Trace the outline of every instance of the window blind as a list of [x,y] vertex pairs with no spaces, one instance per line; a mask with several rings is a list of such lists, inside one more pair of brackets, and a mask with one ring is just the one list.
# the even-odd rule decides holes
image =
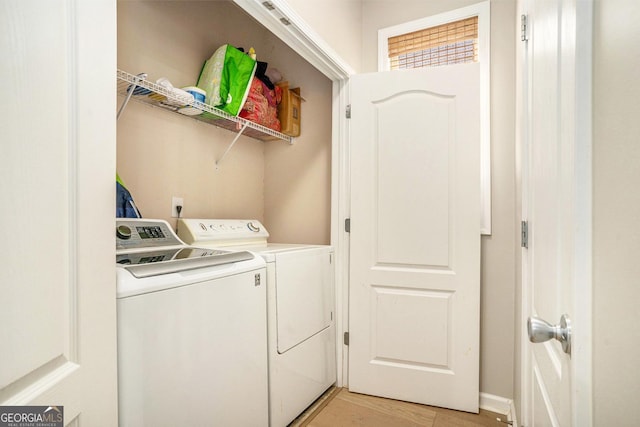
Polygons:
[[478,62],[478,16],[473,17],[397,36],[388,39],[388,50],[391,69],[419,68],[433,66],[470,62]]

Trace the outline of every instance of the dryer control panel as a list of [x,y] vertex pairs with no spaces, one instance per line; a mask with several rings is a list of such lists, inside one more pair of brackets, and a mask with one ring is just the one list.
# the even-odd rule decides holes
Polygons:
[[182,218],[178,220],[178,234],[181,239],[189,244],[196,244],[215,243],[221,245],[231,245],[266,244],[269,234],[262,224],[258,220],[252,219],[186,219]]
[[116,250],[127,249],[133,249],[154,247],[167,246],[184,245],[175,234],[167,222],[160,220],[134,219],[116,219]]

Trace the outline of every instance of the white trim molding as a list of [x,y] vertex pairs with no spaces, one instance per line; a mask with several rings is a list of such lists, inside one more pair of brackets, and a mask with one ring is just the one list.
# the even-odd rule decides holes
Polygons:
[[501,421],[511,422],[512,427],[518,427],[515,406],[513,400],[499,396],[481,392],[480,395],[480,408],[489,411],[505,416],[505,420],[501,418]]
[[576,351],[572,353],[572,361],[573,397],[572,402],[573,426],[590,427],[594,424],[593,399],[593,297],[593,255],[593,142],[592,138],[593,114],[593,42],[594,20],[594,0],[575,2],[576,16],[576,62],[575,67],[576,123],[580,123],[575,132],[576,146],[576,179],[578,185],[575,191],[575,210],[580,216],[580,227],[574,247],[574,275],[573,290],[575,309],[573,316],[573,345]]
[[356,73],[284,0],[233,0],[233,2],[255,18],[271,32],[278,37],[326,76],[333,81],[346,79]]
[[476,4],[386,28],[380,29],[378,33],[378,71],[390,71],[390,66],[388,56],[388,38],[435,26],[476,16],[478,17],[478,33],[480,72],[480,82],[481,158],[480,189],[481,201],[481,235],[491,235],[491,161],[490,140],[491,136],[490,125],[490,113],[491,109],[490,94],[490,1],[485,1]]
[[348,331],[349,307],[348,303],[349,289],[349,237],[345,230],[343,225],[350,214],[350,182],[349,178],[350,156],[348,134],[349,130],[347,121],[344,116],[348,100],[348,79],[333,82],[333,95],[334,99],[332,115],[333,119],[332,156],[332,169],[331,244],[336,252],[335,269],[336,351],[337,380],[335,384],[339,387],[346,387],[348,383],[348,346],[344,345],[343,338],[344,333]]

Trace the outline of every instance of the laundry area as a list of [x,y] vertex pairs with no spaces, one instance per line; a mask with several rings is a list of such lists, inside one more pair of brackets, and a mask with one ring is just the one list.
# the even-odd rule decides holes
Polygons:
[[[118,4],[118,75],[117,172],[142,217],[166,221],[185,244],[216,250],[249,250],[266,262],[266,311],[268,403],[267,420],[272,427],[288,425],[332,385],[348,384],[352,391],[475,412],[479,410],[480,205],[478,182],[481,168],[479,64],[466,64],[451,69],[440,67],[394,79],[390,72],[350,77],[350,96],[332,74],[303,58],[255,18],[233,1],[191,2],[126,1]],[[353,254],[333,252],[339,220],[331,203],[337,203],[359,221],[353,231],[345,224]],[[336,142],[336,114],[348,97],[356,113],[348,125],[339,117],[353,154],[346,172],[337,160],[349,151]],[[141,388],[118,393],[123,408],[132,394],[147,401],[170,400],[171,393],[143,393]],[[211,395],[238,390],[230,384],[212,379]],[[231,405],[211,405],[213,416],[221,419]],[[259,5],[261,13],[283,13],[270,3]],[[288,94],[299,102],[295,110],[285,107]],[[488,45],[480,45],[484,53],[483,70],[488,70]],[[236,351],[231,345],[220,350],[222,360]],[[438,136],[415,145],[415,139],[431,133]],[[350,179],[350,195],[336,185]],[[238,417],[233,421],[240,426],[256,422]],[[205,414],[195,413],[191,423],[198,424]],[[256,114],[256,105],[266,105],[265,114]],[[237,366],[237,375],[243,379],[248,371]],[[130,345],[119,339],[120,354]],[[121,425],[133,423],[121,412]],[[339,257],[350,266],[338,270]],[[119,318],[122,331],[132,327]],[[148,355],[164,360],[160,350]],[[290,119],[297,119],[297,129],[290,128]],[[460,103],[454,108],[449,100],[453,96]],[[372,135],[366,134],[377,128],[379,141]],[[455,266],[455,275],[441,275]],[[354,285],[345,286],[346,273]],[[242,302],[229,298],[230,307]],[[179,384],[172,388],[179,399]],[[160,259],[169,266],[176,260]],[[411,190],[420,181],[420,192]]]
[[[129,193],[118,201],[124,204],[118,224],[118,332],[119,424],[123,426],[191,424],[258,425],[284,426],[290,423],[336,382],[335,275],[333,250],[330,243],[331,182],[332,82],[232,2],[126,2],[118,2],[118,79],[117,170],[122,190]],[[169,404],[193,408],[178,419]],[[232,257],[248,251],[257,255],[249,259]],[[184,260],[184,250],[190,250],[195,260]],[[124,215],[129,205],[135,205],[137,212]]]
[[[330,239],[332,114],[332,82],[231,1],[172,2],[144,1],[119,1],[118,6],[118,69],[131,74],[148,73],[147,80],[153,83],[164,76],[176,88],[196,86],[203,66],[222,45],[230,44],[248,51],[253,47],[258,61],[268,63],[268,70],[277,69],[291,88],[299,88],[304,101],[301,106],[302,128],[292,142],[258,133],[253,137],[242,135],[226,154],[237,133],[161,108],[152,108],[133,101],[122,112],[117,123],[117,172],[131,192],[144,218],[167,219],[174,227],[176,218],[172,218],[172,197],[180,197],[185,202],[180,216],[187,218],[238,218],[257,219],[265,224],[273,240],[282,243],[328,244]],[[124,98],[119,96],[119,108]]]

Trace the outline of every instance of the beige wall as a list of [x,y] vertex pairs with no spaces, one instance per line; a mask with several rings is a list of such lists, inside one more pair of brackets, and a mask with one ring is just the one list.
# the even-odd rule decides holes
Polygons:
[[271,234],[271,241],[319,244],[330,244],[331,220],[330,216],[331,200],[331,139],[332,135],[330,106],[332,101],[331,81],[324,80],[315,85],[303,84],[300,92],[306,100],[302,105],[302,137],[294,139],[294,145],[270,144],[265,147],[265,221]]
[[515,44],[520,38],[516,35],[515,14],[515,2],[511,0],[492,0],[491,5],[491,140],[492,194],[492,236],[482,237],[481,364],[481,391],[508,398],[514,398],[515,295],[516,285],[516,259],[521,253],[516,250],[519,239],[519,222],[516,216],[515,162]]
[[[514,397],[514,319],[516,274],[515,167],[515,79],[515,0],[492,0],[491,5],[491,152],[492,178],[492,236],[482,237],[481,284],[481,370],[480,387],[482,392],[509,398]],[[364,0],[362,37],[363,41],[363,71],[372,72],[377,70],[377,33],[379,29],[473,4],[476,0],[420,1],[413,0]]]
[[[259,59],[282,71],[293,86],[300,86],[308,102],[303,105],[302,134],[293,147],[282,141],[262,142],[242,136],[216,171],[215,164],[236,134],[158,109],[131,102],[118,122],[117,157],[118,172],[132,193],[144,216],[170,220],[171,196],[183,197],[185,208],[182,216],[219,218],[248,217],[260,219],[271,232],[272,240],[288,242],[328,243],[330,223],[330,157],[331,135],[331,82],[304,61],[293,51],[233,4],[223,1],[202,2],[120,1],[118,5],[118,67],[131,73],[148,72],[150,81],[165,76],[177,87],[195,84],[203,63],[221,44],[228,43],[246,48],[255,47]],[[286,211],[279,206],[280,201],[286,202]]]
[[302,96],[305,100],[301,106],[301,136],[294,139],[293,145],[269,143],[265,147],[265,177],[264,181],[265,211],[265,219],[272,241],[297,243],[330,244],[331,173],[332,103],[332,82],[306,63],[300,61],[299,56],[291,54],[290,49],[269,52],[273,62],[279,64],[280,69],[296,69],[296,74],[288,77],[291,88],[300,87]]
[[362,42],[361,35],[361,28],[363,8],[363,0],[323,0],[319,1],[301,0],[285,0],[306,23],[334,49],[337,54],[343,59],[357,72],[361,72],[362,68],[361,59]]
[[594,47],[593,202],[593,349],[594,425],[636,425],[640,419],[640,375],[637,364],[640,359],[640,326],[637,304],[640,300],[640,234],[636,228],[640,214],[640,104],[640,84],[638,79],[640,35],[640,3],[634,0],[595,0]]

